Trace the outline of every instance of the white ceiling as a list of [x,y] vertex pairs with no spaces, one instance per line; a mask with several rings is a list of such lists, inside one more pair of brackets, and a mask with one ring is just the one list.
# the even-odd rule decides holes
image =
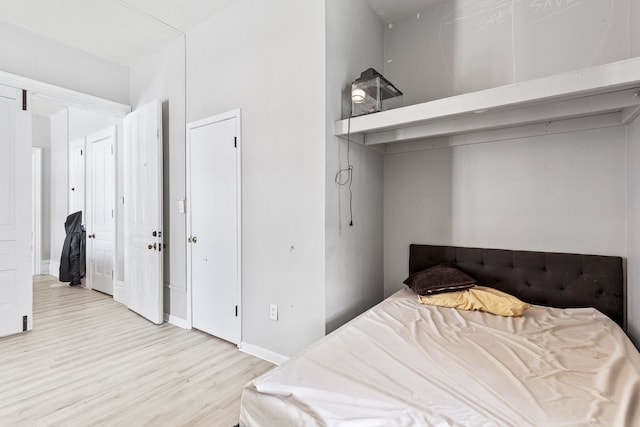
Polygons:
[[413,15],[422,10],[432,5],[445,1],[447,0],[366,0],[370,6],[381,18],[384,23],[391,23],[406,17]]
[[[125,65],[131,64],[135,59],[155,51],[231,4],[235,0],[0,0],[0,20],[14,25],[110,61]],[[384,22],[389,23],[413,14],[441,0],[366,0]]]
[[234,0],[18,0],[0,0],[0,20],[4,21],[116,63],[128,65],[136,58],[154,51],[197,25],[232,2]]

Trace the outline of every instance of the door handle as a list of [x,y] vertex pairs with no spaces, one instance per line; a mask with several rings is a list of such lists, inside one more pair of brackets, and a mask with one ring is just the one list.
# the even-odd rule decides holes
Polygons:
[[197,241],[197,237],[193,236],[191,236],[186,240],[190,243],[196,243]]
[[148,245],[148,249],[150,250],[153,249],[155,250],[157,246],[156,243],[153,243],[153,245],[151,244]]
[[95,239],[95,233],[93,234],[89,234],[87,237],[91,239]]

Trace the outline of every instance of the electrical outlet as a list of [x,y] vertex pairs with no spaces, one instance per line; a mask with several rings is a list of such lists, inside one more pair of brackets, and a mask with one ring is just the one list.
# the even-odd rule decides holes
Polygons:
[[277,321],[278,319],[278,308],[276,304],[270,304],[270,313],[269,315],[271,320]]

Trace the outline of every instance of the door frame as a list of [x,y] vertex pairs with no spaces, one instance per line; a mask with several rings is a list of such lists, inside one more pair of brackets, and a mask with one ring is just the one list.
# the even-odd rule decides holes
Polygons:
[[43,149],[40,147],[32,147],[32,195],[33,211],[34,217],[32,218],[33,228],[33,236],[32,240],[33,244],[32,253],[33,275],[40,275],[42,271],[42,186],[42,157]]
[[[243,308],[242,291],[243,287],[242,274],[242,188],[241,176],[242,178],[241,159],[242,157],[241,108],[230,111],[188,123],[186,127],[186,198],[185,209],[187,238],[192,235],[192,227],[190,214],[191,190],[191,165],[190,161],[191,149],[191,130],[200,127],[210,125],[227,120],[232,119],[236,120],[237,149],[236,162],[236,187],[237,195],[236,199],[237,221],[237,266],[238,288],[237,292],[238,310],[238,316],[240,324],[240,336],[239,343],[242,342],[243,332]],[[192,245],[185,241],[187,258],[186,273],[187,271],[187,311],[186,322],[187,329],[193,329],[192,302]]]
[[[93,242],[88,240],[89,233],[93,232],[92,214],[93,194],[92,187],[93,171],[89,164],[89,162],[93,155],[93,141],[99,141],[107,137],[113,137],[113,154],[112,158],[113,180],[111,184],[113,187],[113,198],[112,202],[113,210],[112,220],[113,226],[113,233],[111,241],[113,247],[112,264],[113,268],[112,285],[113,298],[115,299],[116,288],[118,273],[117,258],[118,213],[119,213],[117,201],[118,185],[118,167],[117,148],[118,142],[117,133],[117,125],[112,125],[100,131],[90,134],[85,137],[85,153],[87,154],[85,158],[85,203],[84,222],[87,230],[86,255],[85,259],[89,262],[90,246],[93,247]],[[87,264],[86,273],[86,289],[93,289],[90,277],[90,266]]]

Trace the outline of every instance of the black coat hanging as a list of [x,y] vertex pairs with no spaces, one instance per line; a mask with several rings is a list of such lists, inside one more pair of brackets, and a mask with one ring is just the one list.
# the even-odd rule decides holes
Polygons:
[[86,271],[85,256],[85,232],[82,225],[82,211],[68,215],[65,224],[66,235],[62,250],[59,273],[59,280],[62,282],[70,282],[71,287],[72,286],[81,284],[81,280],[85,275]]

